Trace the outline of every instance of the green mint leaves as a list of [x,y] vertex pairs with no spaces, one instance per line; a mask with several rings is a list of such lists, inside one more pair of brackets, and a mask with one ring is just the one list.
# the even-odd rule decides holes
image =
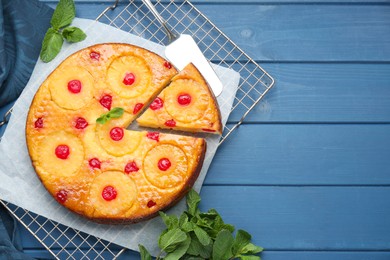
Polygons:
[[[201,259],[224,260],[236,259],[249,260],[260,260],[258,253],[262,252],[262,248],[251,243],[251,235],[247,232],[243,230],[238,230],[234,238],[234,226],[229,224],[225,224],[221,217],[215,209],[211,209],[206,212],[201,212],[198,207],[200,200],[200,196],[193,189],[187,195],[187,211],[184,211],[179,218],[174,215],[170,215],[160,212],[160,215],[167,228],[161,234],[158,243],[161,251],[156,260],[162,259],[167,260],[190,259]],[[144,246],[139,245],[142,260],[151,260],[151,255]]]
[[49,62],[55,58],[60,51],[63,45],[64,39],[71,43],[82,41],[86,38],[86,34],[80,29],[76,27],[69,27],[69,26],[75,17],[75,5],[73,0],[60,0],[54,12],[50,22],[51,26],[46,33],[43,40],[42,47],[40,55],[41,60],[45,62]]
[[103,114],[98,118],[97,117],[96,122],[100,124],[104,124],[110,120],[110,119],[115,118],[119,118],[123,115],[124,111],[124,109],[119,107],[117,107],[112,109],[108,112]]

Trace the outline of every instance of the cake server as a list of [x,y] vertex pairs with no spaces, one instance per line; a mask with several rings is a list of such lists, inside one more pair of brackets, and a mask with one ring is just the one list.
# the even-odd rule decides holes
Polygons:
[[219,96],[223,89],[222,83],[208,61],[203,54],[194,40],[191,35],[185,34],[175,35],[168,27],[166,22],[158,12],[150,0],[142,0],[162,26],[166,32],[169,40],[169,44],[165,47],[165,54],[167,58],[177,69],[181,70],[187,65],[192,62],[197,68],[206,80],[213,92],[215,96]]

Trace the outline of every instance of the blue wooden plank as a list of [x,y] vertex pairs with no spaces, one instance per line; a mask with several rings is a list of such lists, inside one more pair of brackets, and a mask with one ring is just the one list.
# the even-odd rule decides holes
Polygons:
[[[390,242],[389,238],[390,228],[390,200],[384,198],[390,197],[390,187],[286,187],[276,186],[272,187],[238,186],[204,186],[201,193],[202,199],[200,206],[203,211],[215,207],[220,213],[226,222],[235,225],[236,229],[243,229],[249,231],[253,236],[253,242],[269,250],[294,250],[336,251],[340,250],[353,251],[351,250],[365,251],[369,250],[390,251]],[[23,243],[25,248],[32,248],[25,239]],[[34,244],[33,249],[38,245]]]
[[[198,5],[199,9],[207,16],[224,32],[253,58],[257,60],[268,61],[373,61],[386,62],[390,60],[390,5],[321,5],[263,4],[254,5],[250,4],[233,5],[228,4],[212,4]],[[95,19],[105,7],[105,3],[78,2],[77,7],[77,16],[85,18]],[[113,14],[118,15],[121,10],[115,10]],[[226,19],[226,14],[229,14],[229,19]]]
[[201,195],[203,199],[200,206],[204,210],[214,207],[221,214],[226,222],[234,225],[238,229],[243,229],[248,231],[253,235],[252,239],[255,244],[261,245],[269,250],[364,250],[390,250],[390,242],[389,238],[390,228],[390,199],[390,187],[260,187],[253,187],[225,186],[211,187],[205,186],[202,190]]
[[[275,78],[277,85],[267,94],[263,100],[246,119],[246,122],[256,123],[273,122],[351,122],[390,122],[390,64],[319,64],[313,63],[303,64],[299,63],[287,64],[274,64],[259,64]],[[237,111],[233,112],[229,119],[230,123],[239,120],[247,108],[243,106],[237,106]]]
[[390,125],[386,125],[324,124],[297,124],[293,125],[276,124],[253,125],[241,125],[220,147],[215,156],[205,180],[205,185],[341,185],[390,185]]
[[[313,252],[307,251],[303,252],[297,251],[285,251],[281,252],[277,251],[265,251],[260,255],[263,260],[287,260],[285,259],[294,260],[330,260],[328,259],[337,260],[388,260],[390,257],[390,252]],[[52,255],[48,252],[43,250],[25,250],[25,253],[33,257],[41,259],[51,259]],[[116,259],[121,260],[139,260],[140,258],[139,253],[127,250]]]

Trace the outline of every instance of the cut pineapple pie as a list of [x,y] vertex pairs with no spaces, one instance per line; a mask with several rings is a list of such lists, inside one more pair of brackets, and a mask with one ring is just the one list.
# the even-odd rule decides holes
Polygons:
[[136,46],[125,44],[112,43],[95,45],[74,53],[59,65],[40,86],[31,105],[27,119],[26,134],[29,153],[38,176],[46,188],[57,201],[69,209],[92,220],[103,223],[129,223],[141,221],[155,216],[158,211],[166,209],[182,198],[194,183],[202,167],[207,143],[203,138],[162,133],[158,131],[134,131],[125,129],[144,111],[146,112],[138,119],[141,125],[154,128],[169,128],[192,132],[204,132],[221,133],[221,116],[216,100],[202,76],[193,65],[189,65],[180,73],[168,62],[156,54]]

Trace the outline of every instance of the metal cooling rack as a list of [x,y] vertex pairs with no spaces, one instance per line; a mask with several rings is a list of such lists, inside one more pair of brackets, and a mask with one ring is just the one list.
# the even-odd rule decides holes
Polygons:
[[[248,114],[262,99],[274,84],[274,79],[234,43],[194,6],[188,1],[163,1],[157,0],[154,5],[166,21],[168,25],[176,34],[185,33],[192,35],[207,59],[214,63],[234,70],[240,73],[241,78],[227,126],[224,129],[220,144],[240,125]],[[123,253],[125,249],[106,241],[65,226],[6,202],[0,201],[21,224],[57,259],[109,259],[116,258]],[[99,21],[163,45],[169,42],[165,32],[159,23],[141,1],[132,1],[128,4],[123,4],[116,0],[112,6],[108,7],[97,17]],[[6,123],[10,110],[0,124]]]

